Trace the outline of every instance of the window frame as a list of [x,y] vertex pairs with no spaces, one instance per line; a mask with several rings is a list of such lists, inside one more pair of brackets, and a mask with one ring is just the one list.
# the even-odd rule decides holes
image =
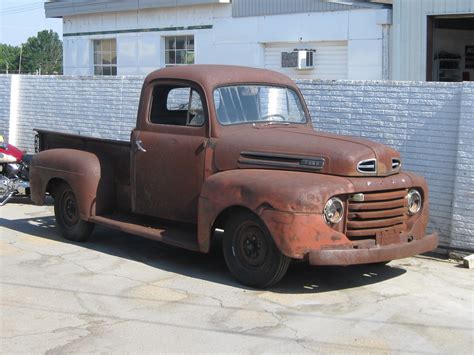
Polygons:
[[[108,38],[98,38],[92,39],[92,76],[118,76],[118,63],[117,37],[110,37]],[[105,51],[102,50],[102,41],[110,41],[115,42],[115,50]],[[103,64],[103,53],[110,53],[111,57],[111,61],[110,64]],[[96,51],[96,42],[101,42],[101,51]],[[110,68],[110,74],[103,74],[103,68]],[[100,58],[101,62],[96,63],[96,53],[100,53]],[[101,68],[102,74],[96,74],[96,68]],[[115,57],[115,63],[112,62]]]
[[[189,34],[187,35],[177,35],[163,36],[164,44],[163,49],[164,47],[163,55],[164,53],[164,67],[168,67],[181,66],[186,65],[195,64],[196,60],[196,55],[195,38],[194,34]],[[174,38],[175,42],[177,38],[184,38],[185,48],[181,49],[176,48],[172,49],[167,49],[168,40]],[[184,54],[185,62],[183,63],[177,63],[176,61],[177,55],[176,55],[178,51],[183,51],[186,53]],[[167,63],[167,53],[174,52],[174,63]],[[187,63],[186,61],[188,53],[193,53],[193,59],[192,63]],[[188,49],[188,38],[192,37],[193,42],[193,46],[192,50]]]
[[[149,131],[171,132],[180,134],[197,135],[209,136],[210,126],[210,121],[207,100],[204,90],[195,82],[184,80],[179,80],[159,79],[151,83],[147,97],[146,110],[144,123]],[[177,125],[162,123],[152,122],[151,118],[153,105],[153,95],[154,91],[157,86],[173,86],[175,87],[167,92],[166,100],[170,91],[176,88],[190,88],[190,92],[189,99],[191,99],[191,94],[194,89],[200,96],[203,108],[204,122],[200,125]],[[190,103],[188,100],[188,109],[186,115],[186,122],[188,119],[189,105]]]

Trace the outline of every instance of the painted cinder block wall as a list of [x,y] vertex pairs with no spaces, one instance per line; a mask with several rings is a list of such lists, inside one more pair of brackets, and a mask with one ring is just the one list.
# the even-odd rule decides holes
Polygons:
[[[349,135],[359,136],[388,144],[401,152],[403,160],[403,169],[410,170],[425,176],[429,183],[431,198],[431,217],[429,229],[439,231],[442,246],[474,251],[474,146],[473,142],[474,132],[474,83],[393,82],[385,81],[320,81],[300,80],[298,84],[306,98],[316,129]],[[128,140],[136,118],[136,113],[143,77],[115,77],[19,76],[0,76],[0,129],[8,135],[11,122],[15,122],[11,136],[19,147],[32,151],[34,139],[33,128],[49,129],[113,139]],[[11,90],[11,81],[16,83],[16,90]]]

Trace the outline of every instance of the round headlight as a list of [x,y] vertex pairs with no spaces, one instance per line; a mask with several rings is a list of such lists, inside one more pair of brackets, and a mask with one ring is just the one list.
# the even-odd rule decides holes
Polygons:
[[408,213],[411,215],[418,213],[420,211],[422,204],[422,199],[421,195],[417,190],[413,189],[408,192],[407,198],[408,204]]
[[327,201],[327,202],[324,208],[324,215],[325,219],[328,224],[335,224],[341,221],[342,218],[344,214],[344,207],[343,202],[339,199],[340,198],[334,197]]

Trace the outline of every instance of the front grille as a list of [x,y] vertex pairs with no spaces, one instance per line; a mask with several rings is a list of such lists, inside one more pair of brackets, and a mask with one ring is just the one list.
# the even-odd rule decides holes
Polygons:
[[364,193],[362,198],[361,194],[356,194],[352,200],[351,196],[348,200],[348,208],[346,230],[346,235],[350,240],[375,239],[378,233],[385,232],[388,230],[397,231],[402,231],[406,230],[407,208],[407,202],[406,197],[407,193],[406,189],[378,192]]

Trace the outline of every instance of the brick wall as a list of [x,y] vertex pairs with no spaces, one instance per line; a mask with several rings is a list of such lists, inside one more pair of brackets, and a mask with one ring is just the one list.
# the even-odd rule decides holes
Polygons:
[[34,135],[33,128],[54,130],[105,138],[128,140],[132,129],[135,125],[137,109],[143,77],[79,77],[57,76],[22,76],[19,89],[20,105],[18,112],[17,139],[16,144],[23,149],[33,151]]
[[[360,136],[390,145],[402,153],[403,168],[421,174],[428,179],[431,197],[431,217],[429,229],[440,232],[442,246],[474,250],[474,167],[472,161],[473,153],[474,122],[473,117],[474,83],[385,82],[381,81],[311,81],[303,80],[298,83],[307,101],[316,129],[349,135]],[[137,106],[143,77],[92,78],[86,77],[21,76],[18,92],[14,94],[20,97],[17,118],[17,145],[24,149],[33,150],[33,128],[41,128],[114,139],[128,140],[130,132],[135,124]],[[8,128],[10,76],[0,76],[0,130]]]
[[454,196],[452,202],[453,210],[452,217],[450,245],[455,248],[464,248],[473,251],[474,249],[474,149],[474,85],[465,82],[462,87],[459,128],[458,134],[457,155],[455,170],[456,170],[456,175],[454,183]]

